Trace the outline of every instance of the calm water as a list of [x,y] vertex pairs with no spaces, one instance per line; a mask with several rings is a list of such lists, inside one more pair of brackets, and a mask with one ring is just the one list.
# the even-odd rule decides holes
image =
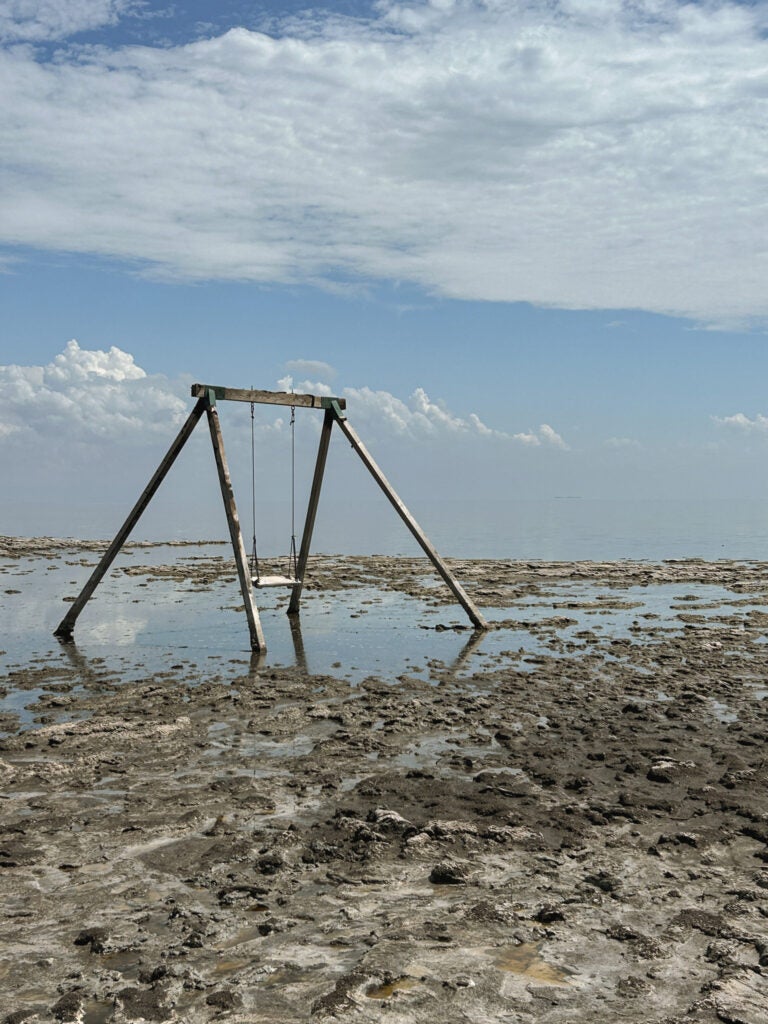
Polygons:
[[[81,616],[76,631],[76,645],[61,645],[51,634],[67,607],[62,598],[79,592],[96,557],[69,553],[48,557],[0,560],[0,614],[3,624],[0,654],[0,711],[19,712],[27,725],[33,720],[30,708],[46,687],[75,666],[84,686],[105,672],[120,680],[141,679],[160,670],[192,684],[212,679],[235,679],[276,665],[297,665],[311,672],[334,675],[355,684],[373,674],[394,682],[406,676],[429,679],[436,667],[464,676],[490,666],[501,656],[505,665],[527,672],[535,664],[528,659],[546,653],[569,658],[592,650],[593,643],[578,635],[589,629],[597,647],[610,640],[632,637],[634,645],[643,642],[636,628],[650,613],[656,629],[679,636],[686,628],[680,614],[695,611],[705,620],[713,615],[748,615],[748,608],[723,587],[688,583],[622,588],[619,594],[608,585],[584,580],[550,580],[533,596],[514,599],[508,606],[482,609],[490,622],[505,622],[504,627],[475,635],[458,605],[439,606],[373,585],[339,592],[305,591],[299,623],[286,617],[287,593],[271,590],[257,593],[268,648],[265,656],[252,657],[237,583],[220,581],[202,585],[194,583],[198,558],[230,557],[228,546],[139,549],[122,553]],[[164,564],[189,565],[191,578],[148,580],[144,574],[128,576],[119,571],[122,566]],[[562,615],[564,603],[568,607],[566,623],[538,632],[534,624]],[[17,672],[32,669],[36,674],[30,688],[16,688]],[[764,610],[764,593],[756,593],[749,604]],[[573,642],[570,652],[560,642]]]
[[[768,500],[659,501],[563,499],[498,501],[461,500],[408,502],[410,509],[441,554],[464,557],[576,560],[651,559],[696,557],[768,560]],[[348,554],[419,554],[419,549],[386,500],[349,502],[330,493],[321,500],[312,549],[318,552]],[[127,513],[127,507],[109,504],[82,506],[0,504],[0,534],[111,538]],[[220,508],[210,519],[189,515],[169,517],[164,507],[150,508],[134,533],[136,540],[220,538],[227,535]],[[287,504],[265,502],[259,511],[260,553],[267,555],[288,552],[290,540],[290,511]],[[297,533],[303,521],[303,508],[297,511]],[[243,528],[249,539],[251,530],[244,515]]]

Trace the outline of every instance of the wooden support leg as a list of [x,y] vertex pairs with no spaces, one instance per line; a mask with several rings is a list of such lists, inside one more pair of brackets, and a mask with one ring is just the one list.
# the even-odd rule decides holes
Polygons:
[[146,508],[200,419],[206,407],[206,401],[201,398],[196,404],[150,481],[78,596],[56,629],[54,635],[63,639],[71,638],[76,620],[115,558]]
[[266,649],[265,639],[253,595],[253,589],[246,551],[241,529],[223,444],[223,440],[217,411],[213,406],[206,404],[206,410],[226,515],[249,628],[252,649],[262,651]]
[[288,615],[298,614],[306,566],[309,554],[316,515],[327,457],[332,427],[336,417],[334,412],[330,409],[326,409],[319,444],[313,480],[309,499],[297,566],[297,573],[298,585],[293,588],[288,608]]
[[337,414],[335,418],[339,426],[409,530],[422,548],[467,614],[476,629],[489,629],[488,624],[428,539],[388,481],[347,420]]

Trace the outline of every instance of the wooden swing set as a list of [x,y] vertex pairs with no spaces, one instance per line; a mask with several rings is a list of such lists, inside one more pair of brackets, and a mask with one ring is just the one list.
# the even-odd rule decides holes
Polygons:
[[[253,592],[254,588],[285,587],[291,590],[287,614],[298,615],[300,602],[332,429],[336,423],[467,614],[475,629],[489,629],[488,624],[396,493],[347,420],[345,399],[296,393],[238,389],[194,383],[190,394],[197,402],[150,481],[81,591],[53,634],[64,640],[71,640],[76,620],[135,526],[204,413],[207,417],[222,496],[250,633],[251,648],[260,652],[267,648]],[[291,408],[291,452],[292,474],[291,512],[292,537],[287,575],[265,575],[260,573],[256,543],[255,509],[256,505],[254,404],[286,406]],[[218,400],[251,403],[251,417],[253,541],[250,563],[247,554],[235,501],[216,404]],[[297,408],[322,409],[324,415],[301,543],[297,555],[294,519],[295,491],[295,457],[294,436],[295,412]]]

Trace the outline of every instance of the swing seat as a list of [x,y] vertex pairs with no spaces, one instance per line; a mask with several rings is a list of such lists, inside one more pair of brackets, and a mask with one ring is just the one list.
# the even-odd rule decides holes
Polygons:
[[285,587],[294,588],[300,585],[300,580],[296,578],[282,575],[270,575],[266,576],[252,577],[252,585],[257,588],[278,587]]

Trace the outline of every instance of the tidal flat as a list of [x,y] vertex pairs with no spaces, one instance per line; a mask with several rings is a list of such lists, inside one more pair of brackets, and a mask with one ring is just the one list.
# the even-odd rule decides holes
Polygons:
[[743,561],[585,562],[450,560],[453,570],[493,627],[474,633],[427,561],[416,557],[312,557],[299,621],[287,619],[285,593],[257,593],[269,649],[252,656],[230,550],[223,544],[131,545],[80,616],[73,643],[61,644],[51,634],[105,545],[65,540],[0,538],[0,778],[1,1022],[96,1024],[321,1021],[464,1024],[571,1024],[588,1022],[764,1024],[768,1016],[768,563]]

